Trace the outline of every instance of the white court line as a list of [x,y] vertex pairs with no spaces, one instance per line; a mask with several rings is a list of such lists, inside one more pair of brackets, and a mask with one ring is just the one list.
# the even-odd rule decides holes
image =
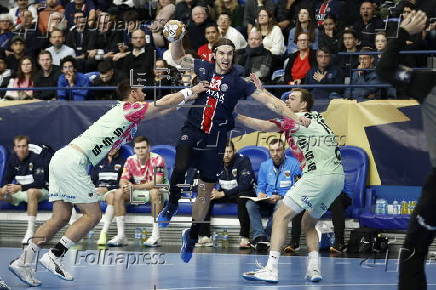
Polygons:
[[[244,289],[247,288],[286,288],[288,289],[298,287],[314,287],[318,288],[337,287],[342,287],[365,286],[397,286],[397,283],[385,284],[323,284],[299,284],[279,285],[270,283],[269,285],[243,285]],[[174,290],[195,289],[225,289],[230,287],[228,286],[224,287],[207,286],[203,287],[171,288],[155,288],[161,290]],[[428,286],[435,286],[436,284],[428,284]],[[241,285],[233,285],[236,287],[243,286]]]

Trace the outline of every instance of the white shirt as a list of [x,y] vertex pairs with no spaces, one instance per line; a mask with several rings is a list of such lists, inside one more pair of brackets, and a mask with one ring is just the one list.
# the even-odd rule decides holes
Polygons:
[[[263,44],[264,48],[268,49],[272,54],[279,55],[285,53],[284,37],[282,32],[279,26],[273,26],[272,30],[268,35],[263,38]],[[256,29],[254,26],[252,30],[256,31]]]
[[238,49],[244,48],[247,46],[247,42],[241,33],[236,29],[231,26],[230,25],[224,37],[232,41],[235,46],[236,51]]
[[62,59],[67,56],[70,55],[74,57],[76,56],[74,49],[65,45],[61,45],[63,46],[59,49],[55,49],[54,46],[49,47],[47,50],[51,53],[53,60],[53,64],[59,66],[60,64],[61,59]]

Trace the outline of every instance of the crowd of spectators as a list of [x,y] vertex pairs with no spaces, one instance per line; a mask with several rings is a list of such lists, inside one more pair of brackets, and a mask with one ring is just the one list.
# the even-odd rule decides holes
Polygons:
[[[86,87],[114,86],[123,78],[129,77],[138,84],[153,86],[163,85],[167,86],[188,85],[196,81],[194,74],[177,70],[168,50],[169,44],[162,34],[163,27],[169,19],[176,19],[185,23],[188,30],[183,42],[186,53],[198,58],[213,62],[211,47],[221,36],[232,40],[236,48],[235,63],[242,65],[246,76],[254,72],[267,84],[311,85],[334,84],[354,84],[368,86],[350,89],[313,87],[314,97],[319,99],[350,98],[361,100],[369,99],[408,98],[402,92],[373,86],[381,83],[374,71],[379,58],[390,38],[395,34],[394,23],[415,9],[422,9],[431,17],[436,16],[436,5],[433,1],[415,0],[388,1],[378,0],[170,0],[144,1],[62,0],[16,0],[8,7],[0,6],[0,88],[8,88],[0,91],[0,98],[6,100],[51,99],[74,100],[109,100],[116,99],[115,89],[95,90]],[[411,50],[428,50],[426,38],[428,33],[412,37],[407,43]],[[404,64],[414,67],[426,66],[426,55],[404,57]],[[159,88],[157,98],[172,90]],[[52,90],[32,90],[31,87],[52,87]],[[149,90],[148,99],[154,98],[153,90]],[[15,88],[31,88],[28,90],[12,90]]]

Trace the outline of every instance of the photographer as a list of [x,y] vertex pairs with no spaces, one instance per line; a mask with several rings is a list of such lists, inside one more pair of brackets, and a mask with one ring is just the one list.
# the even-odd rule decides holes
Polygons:
[[436,98],[436,72],[428,71],[416,71],[401,65],[399,52],[406,47],[406,40],[412,35],[420,33],[427,27],[434,30],[434,25],[428,26],[426,13],[413,11],[401,22],[398,38],[392,39],[377,66],[377,72],[380,78],[396,86],[401,85],[407,85],[409,95],[421,102],[424,131],[427,139],[427,144],[433,169],[422,188],[422,194],[411,217],[408,232],[403,247],[400,252],[399,285],[399,290],[427,289],[426,277],[424,267],[429,247],[433,240],[436,228],[436,194]]

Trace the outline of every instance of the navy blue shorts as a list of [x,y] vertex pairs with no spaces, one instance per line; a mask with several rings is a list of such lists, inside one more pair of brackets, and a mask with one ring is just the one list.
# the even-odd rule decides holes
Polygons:
[[205,179],[209,182],[216,181],[217,179],[217,175],[223,166],[223,158],[227,140],[227,132],[224,130],[213,135],[204,133],[204,132],[197,128],[189,126],[183,127],[178,141],[177,146],[184,146],[188,145],[192,147],[192,153],[190,163],[190,167],[196,168],[199,170],[200,178]]

